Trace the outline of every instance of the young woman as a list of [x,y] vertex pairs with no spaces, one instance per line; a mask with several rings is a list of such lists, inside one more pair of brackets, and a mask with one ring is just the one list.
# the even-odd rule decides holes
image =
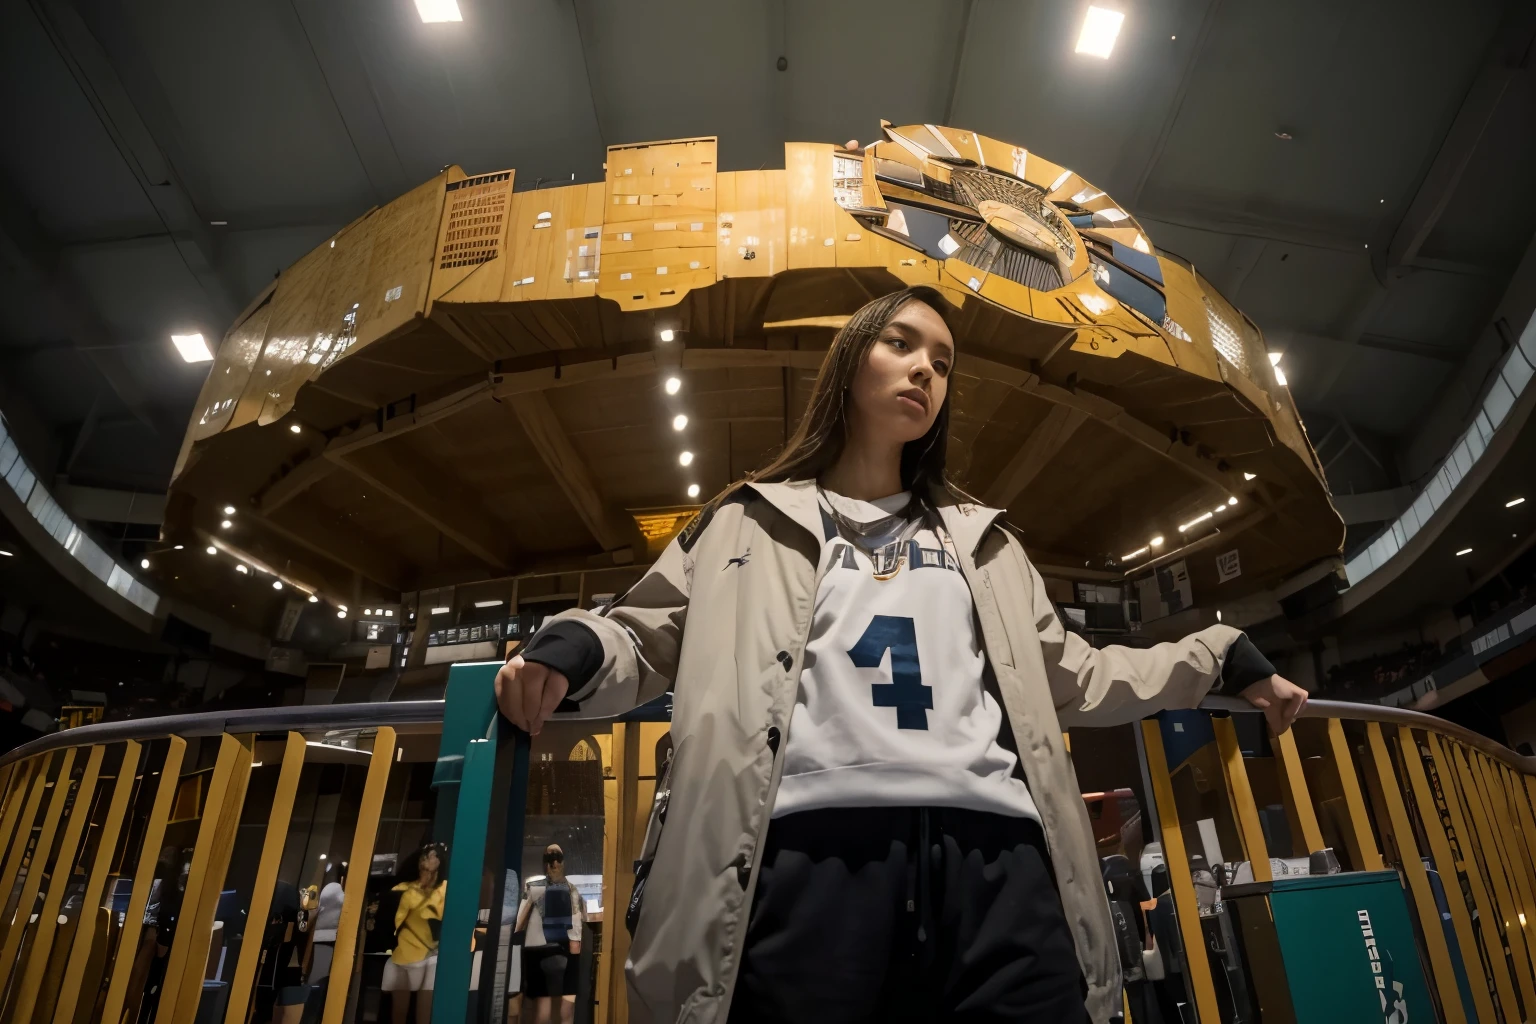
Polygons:
[[535,1008],[531,1024],[555,1024],[554,1006],[559,1006],[558,1024],[571,1024],[574,1018],[582,929],[586,919],[584,901],[578,890],[566,879],[563,850],[558,844],[550,844],[543,854],[545,877],[529,884],[513,931],[525,932],[523,977],[526,997]]
[[1216,685],[1265,708],[1273,729],[1286,729],[1306,699],[1235,629],[1219,625],[1153,649],[1095,648],[1062,627],[1040,576],[996,511],[977,504],[945,480],[950,376],[958,359],[943,300],[933,289],[910,288],[870,302],[836,335],[817,379],[806,415],[779,457],[707,505],[634,588],[599,614],[574,609],[555,618],[496,677],[498,702],[511,721],[535,734],[565,697],[590,714],[613,714],[674,689],[672,770],[658,800],[637,882],[637,922],[628,963],[632,1022],[1107,1021],[1121,1012],[1115,940],[1086,811],[1061,736],[1066,727],[1125,723],[1167,708],[1193,707]]
[[447,847],[435,842],[425,845],[406,861],[402,873],[406,879],[392,888],[400,894],[395,916],[396,943],[383,974],[381,990],[391,993],[392,1024],[408,1024],[412,992],[416,994],[416,1021],[420,1024],[430,1024],[438,947],[446,890],[445,874]]

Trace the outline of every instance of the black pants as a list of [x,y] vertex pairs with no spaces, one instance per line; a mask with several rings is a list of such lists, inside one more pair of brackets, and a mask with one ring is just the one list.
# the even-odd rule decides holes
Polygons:
[[1043,834],[1033,820],[947,808],[815,809],[771,821],[729,1017],[730,1024],[941,1021],[1079,1024],[1089,1019],[1084,1006],[1085,985],[1048,862]]

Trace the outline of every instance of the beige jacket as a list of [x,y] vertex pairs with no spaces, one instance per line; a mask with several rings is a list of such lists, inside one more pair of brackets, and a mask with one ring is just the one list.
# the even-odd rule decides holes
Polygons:
[[[673,762],[665,827],[647,831],[655,853],[628,962],[630,1019],[637,1024],[717,1024],[726,1020],[782,761],[817,589],[822,527],[813,482],[748,485],[710,516],[695,519],[632,590],[599,614],[573,609],[560,617],[578,617],[596,631],[603,645],[603,664],[593,679],[572,694],[586,715],[615,715],[673,689]],[[1094,648],[1063,628],[1043,584],[1015,536],[997,523],[1000,511],[935,495],[975,601],[982,638],[1032,796],[1038,807],[1088,991],[1088,1009],[1099,1024],[1121,1012],[1119,969],[1110,915],[1086,810],[1061,733],[1070,726],[1126,723],[1167,708],[1193,708],[1216,682],[1237,630],[1219,625],[1152,649]]]

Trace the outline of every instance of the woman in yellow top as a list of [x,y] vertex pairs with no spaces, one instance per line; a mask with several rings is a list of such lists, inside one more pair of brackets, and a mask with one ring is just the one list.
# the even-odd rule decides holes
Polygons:
[[381,990],[392,993],[392,1024],[408,1024],[411,993],[417,993],[417,1024],[430,1024],[440,930],[446,890],[445,874],[447,849],[444,844],[434,842],[424,846],[408,861],[402,874],[409,879],[414,872],[416,879],[395,885],[393,890],[401,894],[395,915],[396,944],[383,975]]

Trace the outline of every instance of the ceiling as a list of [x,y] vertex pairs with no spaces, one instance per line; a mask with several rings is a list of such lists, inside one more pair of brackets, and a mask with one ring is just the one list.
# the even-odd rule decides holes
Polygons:
[[182,363],[167,335],[196,330],[213,339],[277,272],[357,216],[457,162],[471,173],[515,167],[517,184],[600,181],[606,144],[717,134],[721,170],[783,166],[783,142],[876,138],[880,121],[955,124],[1022,145],[1075,170],[1120,199],[1162,247],[1186,257],[1267,333],[1314,437],[1341,424],[1360,441],[1328,465],[1336,491],[1403,485],[1398,456],[1481,335],[1536,227],[1536,95],[1529,48],[1536,17],[1525,5],[1469,0],[1453,16],[1427,0],[1237,4],[1213,0],[1138,0],[1109,62],[1072,53],[1085,4],[1010,0],[745,0],[727,5],[709,0],[460,0],[464,22],[423,25],[411,0],[302,0],[255,2],[31,0],[0,9],[0,409],[30,427],[33,461],[79,483],[163,492],[208,364]]

